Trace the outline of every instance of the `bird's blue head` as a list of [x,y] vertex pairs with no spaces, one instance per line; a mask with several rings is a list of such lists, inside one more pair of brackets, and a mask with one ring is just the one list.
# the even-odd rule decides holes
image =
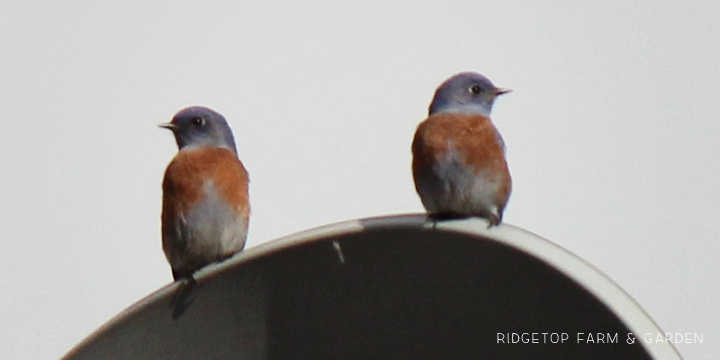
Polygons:
[[510,92],[512,90],[495,87],[489,79],[478,73],[472,72],[464,72],[451,77],[438,87],[429,109],[429,114],[432,115],[438,113],[459,113],[476,114],[485,116],[489,116],[494,102],[497,96]]
[[232,132],[224,117],[220,114],[208,108],[199,106],[194,106],[183,109],[175,115],[170,123],[161,124],[158,126],[169,129],[173,132],[179,149],[202,147],[204,146],[226,148],[236,153],[236,148]]

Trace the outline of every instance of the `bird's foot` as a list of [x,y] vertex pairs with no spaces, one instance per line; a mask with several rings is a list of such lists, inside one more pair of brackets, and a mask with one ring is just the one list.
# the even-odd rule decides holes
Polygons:
[[491,215],[487,218],[489,223],[487,228],[489,229],[490,228],[494,226],[498,226],[501,222],[501,221],[500,217],[494,214],[489,214]]
[[173,308],[172,315],[173,320],[177,320],[182,315],[192,302],[189,298],[191,293],[193,289],[197,283],[193,276],[191,275],[187,277],[179,280],[180,283],[176,291],[173,296],[171,303],[171,307]]

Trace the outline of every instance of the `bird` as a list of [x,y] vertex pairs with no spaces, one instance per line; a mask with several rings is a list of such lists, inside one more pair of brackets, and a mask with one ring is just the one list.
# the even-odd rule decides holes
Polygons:
[[462,72],[449,78],[438,87],[429,108],[429,116],[417,126],[412,145],[412,170],[416,190],[430,218],[437,220],[474,217],[487,218],[490,227],[500,225],[512,188],[512,182],[505,155],[505,143],[491,120],[490,115],[494,102],[498,96],[508,93],[511,89],[497,88],[487,77],[475,72]]
[[232,132],[225,118],[214,110],[200,106],[193,106],[180,110],[169,123],[163,123],[158,125],[173,132],[179,151],[167,167],[162,184],[163,195],[162,212],[162,247],[172,270],[174,280],[186,279],[193,280],[194,272],[211,263],[223,260],[241,251],[245,245],[249,223],[250,207],[248,190],[249,176],[238,156]]

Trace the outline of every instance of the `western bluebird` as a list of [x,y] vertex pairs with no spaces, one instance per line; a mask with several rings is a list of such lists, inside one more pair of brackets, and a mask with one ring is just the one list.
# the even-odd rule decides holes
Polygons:
[[250,210],[248,190],[248,174],[238,157],[231,129],[222,115],[206,107],[189,107],[178,112],[171,121],[159,126],[172,130],[180,150],[166,169],[163,184],[162,233],[163,249],[172,269],[174,279],[192,278],[194,272],[207,264],[225,259],[242,250],[245,244]]
[[437,90],[429,109],[429,117],[418,126],[412,146],[413,160],[412,167],[416,189],[426,210],[434,218],[445,218],[479,216],[489,220],[489,226],[498,225],[502,220],[503,212],[511,191],[511,179],[505,158],[505,145],[499,133],[492,123],[489,116],[496,97],[512,90],[497,88],[485,77],[475,72],[464,72],[449,78]]

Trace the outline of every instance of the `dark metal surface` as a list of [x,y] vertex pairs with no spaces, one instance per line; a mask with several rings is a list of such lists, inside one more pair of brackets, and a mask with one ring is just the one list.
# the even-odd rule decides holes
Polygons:
[[[507,224],[487,230],[484,220],[447,221],[434,226],[419,215],[358,220],[320,228],[255,247],[224,263],[203,269],[185,302],[186,310],[174,320],[172,299],[178,288],[176,283],[155,293],[117,316],[71,351],[64,359],[429,359],[681,359],[670,344],[627,343],[627,335],[660,332],[647,315],[624,292],[594,268],[550,242]],[[534,333],[538,343],[522,343]],[[606,343],[598,343],[600,333]]]

